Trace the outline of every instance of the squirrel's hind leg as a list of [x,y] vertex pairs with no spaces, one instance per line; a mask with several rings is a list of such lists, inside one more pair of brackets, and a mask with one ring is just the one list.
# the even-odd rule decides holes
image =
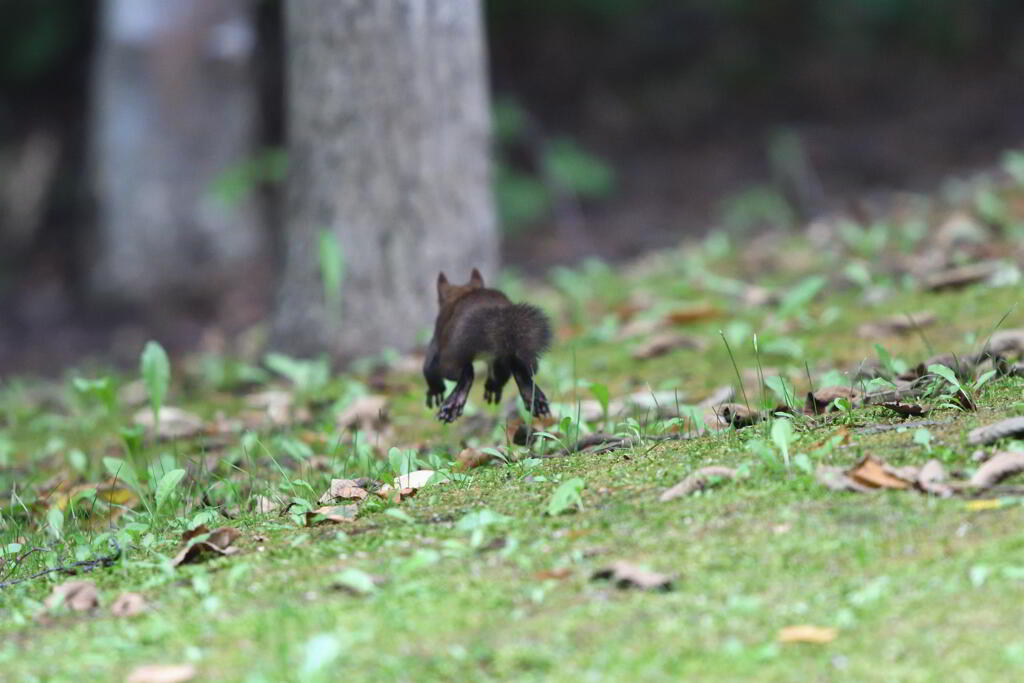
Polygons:
[[550,408],[547,397],[538,385],[534,382],[533,373],[528,367],[517,359],[513,359],[510,363],[512,375],[516,382],[521,397],[524,403],[534,416],[542,417],[550,414]]
[[455,387],[441,405],[437,415],[442,422],[451,423],[461,415],[468,397],[474,378],[472,363],[467,363],[463,368]]
[[511,374],[511,370],[508,363],[505,359],[495,358],[489,366],[488,376],[484,386],[485,391],[484,394],[485,401],[496,404],[500,403],[504,385],[509,381]]

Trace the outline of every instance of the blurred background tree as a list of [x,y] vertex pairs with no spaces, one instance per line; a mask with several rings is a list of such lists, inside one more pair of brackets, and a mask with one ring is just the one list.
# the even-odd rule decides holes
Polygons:
[[104,0],[100,9],[90,133],[96,208],[96,241],[89,259],[91,292],[106,303],[165,304],[178,301],[215,310],[235,291],[255,286],[259,272],[268,275],[264,262],[266,228],[258,205],[250,196],[231,202],[213,192],[215,181],[226,169],[254,155],[258,142],[259,82],[255,71],[256,19],[252,0]]
[[[594,255],[615,261],[717,226],[739,231],[791,225],[837,207],[852,211],[879,191],[930,188],[950,174],[985,166],[1024,138],[1024,3],[1014,0],[548,0],[487,0],[483,4],[494,109],[494,185],[505,263],[532,271]],[[299,238],[283,198],[287,166],[303,168],[286,141],[285,49],[282,0],[120,0],[0,0],[0,366],[30,362],[26,349],[38,349],[38,363],[48,367],[63,353],[136,353],[138,338],[157,333],[172,346],[193,345],[212,330],[230,333],[269,317],[276,274],[286,274],[297,250],[304,252],[306,291],[322,266],[308,263],[310,250],[322,252],[320,236]],[[120,44],[111,8],[121,5],[151,14],[158,48]],[[173,6],[192,4],[233,19],[202,18],[175,24]],[[362,249],[337,231],[353,283],[358,282],[352,259]],[[142,116],[113,126],[116,102],[140,98],[124,110]],[[327,223],[347,215],[334,198],[324,208]],[[423,271],[447,262],[428,251]],[[131,187],[163,188],[127,199]],[[151,302],[132,311],[115,302]],[[249,44],[236,60],[222,53]],[[340,174],[321,183],[340,188]]]
[[490,125],[481,12],[478,0],[393,0],[376,4],[347,0],[287,0],[288,146],[290,163],[284,231],[286,261],[275,314],[273,346],[298,354],[314,355],[326,350],[339,359],[371,354],[385,345],[408,351],[436,313],[436,291],[433,284],[440,270],[447,270],[457,281],[476,266],[493,275],[497,262],[497,232],[489,183],[488,137]]

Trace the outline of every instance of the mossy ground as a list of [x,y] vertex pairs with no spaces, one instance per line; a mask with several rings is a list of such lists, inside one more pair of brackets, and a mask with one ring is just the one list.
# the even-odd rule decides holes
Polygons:
[[[358,373],[333,377],[310,398],[315,418],[308,425],[212,445],[201,440],[151,444],[132,456],[137,464],[159,460],[188,468],[188,489],[168,508],[153,510],[150,485],[140,485],[146,502],[118,520],[125,553],[117,565],[85,574],[99,586],[102,606],[92,614],[47,611],[40,603],[64,577],[54,574],[0,590],[0,670],[5,680],[117,680],[138,664],[195,662],[202,680],[796,680],[1009,680],[1024,669],[1024,639],[1019,628],[1024,589],[1024,508],[1011,498],[995,509],[971,510],[964,498],[938,499],[904,491],[861,494],[831,493],[806,470],[758,454],[751,441],[770,443],[767,424],[598,454],[526,460],[472,470],[465,479],[426,488],[400,504],[368,503],[351,525],[304,527],[289,516],[252,514],[247,506],[256,493],[314,500],[341,471],[351,447],[336,430],[331,402],[369,380]],[[890,288],[879,304],[865,305],[866,288],[837,280],[847,256],[816,254],[804,240],[788,236],[774,246],[783,264],[747,278],[786,294],[821,272],[825,284],[805,301],[747,307],[707,284],[706,273],[721,278],[743,275],[742,250],[717,242],[661,255],[645,267],[622,272],[597,263],[556,274],[553,288],[526,290],[559,320],[559,342],[543,363],[540,383],[568,416],[577,400],[593,398],[588,382],[606,385],[613,397],[640,390],[675,390],[686,405],[742,375],[751,403],[769,395],[751,377],[782,372],[802,392],[830,370],[845,372],[883,345],[893,356],[914,364],[938,351],[976,349],[1005,314],[1004,328],[1024,326],[1019,287],[975,287],[929,294],[881,275],[873,285]],[[13,576],[107,551],[96,519],[68,516],[58,538],[47,522],[46,505],[31,504],[31,492],[56,473],[98,482],[103,455],[117,455],[128,410],[108,415],[78,406],[64,387],[27,380],[5,385],[0,416],[0,451],[8,466],[0,541],[48,548],[25,560]],[[1021,411],[1024,378],[994,379],[981,390],[977,413],[937,407],[928,415],[931,444],[914,441],[917,426],[870,433],[859,428],[902,420],[875,406],[826,420],[797,419],[791,453],[807,453],[811,463],[851,464],[867,452],[899,465],[939,457],[950,470],[972,471],[969,429]],[[448,458],[466,441],[479,446],[505,445],[477,386],[469,414],[455,427],[439,427],[423,405],[421,382],[413,371],[385,373],[393,444],[423,446]],[[681,350],[643,362],[629,355],[634,342],[617,339],[621,306],[640,290],[653,295],[652,310],[709,302],[719,313],[681,328],[708,344],[705,351]],[[173,569],[168,564],[184,528],[203,512],[202,493],[227,490],[221,507],[241,506],[240,517],[210,522],[240,527],[239,554]],[[202,383],[202,372],[178,371],[171,399],[206,418],[238,408],[239,398]],[[676,577],[670,592],[627,591],[590,578],[594,571],[621,558]],[[740,467],[745,476],[703,493],[662,504],[657,496],[692,471],[709,463]],[[857,326],[887,314],[930,309],[939,319],[924,334],[862,340]],[[573,476],[585,479],[582,510],[554,517],[545,512],[557,484]],[[839,636],[826,644],[780,644],[779,629],[800,624],[835,627]],[[123,591],[141,591],[151,608],[135,618],[113,618],[108,605]],[[337,588],[336,575],[351,567],[380,579],[375,591],[361,595]],[[468,513],[488,508],[504,519],[473,531],[457,525]],[[329,457],[316,468],[309,466],[297,442]],[[220,460],[244,441],[254,451],[228,465]],[[85,474],[68,469],[68,451],[86,454]],[[655,433],[658,422],[638,416],[632,429]],[[841,429],[847,441],[823,447]]]

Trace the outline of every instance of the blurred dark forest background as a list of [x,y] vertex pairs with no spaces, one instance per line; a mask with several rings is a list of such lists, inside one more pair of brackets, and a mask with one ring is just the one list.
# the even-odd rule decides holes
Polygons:
[[[503,264],[531,273],[592,256],[618,261],[717,227],[737,232],[801,225],[824,211],[853,211],[890,192],[930,189],[947,177],[992,165],[1002,151],[1024,141],[1024,2],[1012,0],[489,0],[485,4],[494,133],[494,190],[502,231]],[[283,7],[277,0],[234,3],[252,29],[220,36],[226,50],[252,39],[253,97],[234,96],[228,87],[212,96],[232,100],[219,137],[208,144],[219,149],[235,134],[244,137],[244,155],[212,155],[211,197],[239,211],[270,249],[230,242],[223,247],[248,254],[247,283],[215,301],[180,286],[172,296],[128,297],[112,275],[129,261],[98,246],[111,235],[96,197],[91,158],[103,133],[94,121],[98,76],[111,32],[103,30],[103,3],[96,0],[0,0],[0,371],[52,371],[85,353],[134,359],[142,339],[158,334],[172,349],[213,343],[267,317],[281,236],[282,178],[286,175]],[[99,250],[112,262],[98,268]]]

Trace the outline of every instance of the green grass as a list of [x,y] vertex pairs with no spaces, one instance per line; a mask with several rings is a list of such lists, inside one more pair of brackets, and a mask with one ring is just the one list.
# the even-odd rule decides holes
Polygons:
[[[139,664],[194,662],[202,680],[780,680],[1001,680],[1024,665],[1024,638],[1017,627],[1024,590],[1024,508],[1013,498],[997,509],[971,510],[964,498],[940,500],[909,492],[840,495],[827,490],[796,462],[849,465],[869,452],[894,464],[920,464],[936,456],[952,471],[973,471],[968,430],[1021,411],[1024,378],[993,379],[981,390],[976,414],[938,407],[929,416],[930,450],[914,440],[915,427],[870,433],[862,427],[902,422],[879,407],[862,407],[830,420],[795,419],[789,469],[771,443],[769,423],[605,453],[517,461],[473,470],[455,481],[427,487],[398,505],[372,499],[352,524],[305,528],[300,519],[335,476],[370,474],[389,482],[389,458],[337,431],[332,415],[371,385],[369,369],[323,379],[317,368],[285,363],[295,376],[314,378],[293,389],[314,413],[310,424],[229,437],[183,439],[128,447],[121,431],[137,408],[110,405],[106,387],[32,380],[7,381],[0,392],[0,547],[21,543],[0,568],[0,581],[104,554],[114,532],[124,552],[116,565],[82,574],[100,587],[101,608],[88,614],[46,609],[41,602],[64,577],[56,573],[0,589],[0,667],[6,680],[108,680],[122,678]],[[788,265],[747,274],[742,249],[716,243],[664,254],[653,264],[624,273],[593,263],[554,277],[555,286],[528,290],[558,321],[559,343],[543,362],[540,383],[566,416],[575,416],[575,401],[593,399],[589,382],[607,385],[612,399],[637,391],[675,390],[680,404],[694,404],[715,387],[736,383],[735,360],[751,404],[776,401],[756,380],[757,370],[786,375],[799,397],[831,371],[847,372],[882,344],[895,357],[914,364],[939,351],[976,349],[1008,310],[1003,328],[1024,327],[1019,287],[976,287],[940,294],[922,292],[879,270],[874,277],[891,295],[876,307],[863,304],[864,289],[837,281],[848,253],[819,253],[792,236],[775,246]],[[415,372],[392,369],[372,380],[387,387],[390,431],[379,437],[379,445],[423,449],[418,457],[444,469],[463,445],[504,446],[503,421],[475,387],[468,415],[451,428],[438,425],[423,405],[422,383]],[[645,362],[631,358],[632,341],[618,341],[616,313],[631,291],[653,293],[653,314],[699,301],[714,303],[721,315],[684,328],[709,343],[704,353],[682,350]],[[163,406],[182,406],[209,420],[243,411],[242,395],[268,382],[266,371],[246,372],[257,384],[235,388],[208,364],[181,362]],[[48,520],[55,498],[40,498],[57,481],[98,484],[107,476],[102,458],[117,457],[136,466],[139,502],[108,528],[114,509],[88,499],[67,509],[59,534]],[[750,280],[786,294],[820,271],[831,278],[814,300],[748,308],[711,286],[704,273]],[[239,554],[175,568],[169,565],[183,530],[201,522],[240,528]],[[590,578],[595,571],[623,558],[676,578],[671,592],[628,591]],[[921,336],[861,340],[857,325],[895,312],[934,311],[940,319]],[[661,504],[659,493],[708,463],[738,467],[742,476],[703,493]],[[802,623],[837,628],[838,637],[827,644],[780,644],[779,629]],[[573,477],[585,480],[581,510],[548,516],[554,490]],[[135,618],[114,618],[109,605],[123,591],[143,592],[151,609]],[[298,503],[297,516],[251,513],[257,494]],[[379,580],[367,595],[338,588],[340,573],[353,568]],[[163,473],[179,467],[188,473],[161,508],[153,494]],[[656,434],[664,423],[643,414],[610,429]],[[458,522],[485,508],[505,518],[473,531]],[[41,547],[11,572],[11,562],[30,547]],[[602,426],[573,424],[563,439]],[[844,445],[822,446],[836,433],[850,435]],[[730,338],[732,359],[718,331]],[[120,385],[135,377],[110,375]]]

